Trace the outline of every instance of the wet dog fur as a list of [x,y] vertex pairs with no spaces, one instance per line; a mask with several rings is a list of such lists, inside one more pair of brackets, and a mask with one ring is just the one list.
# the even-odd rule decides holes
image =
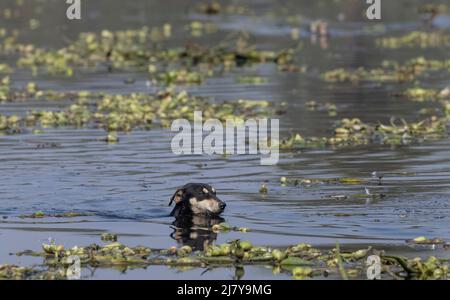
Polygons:
[[170,199],[169,207],[172,203],[176,204],[170,215],[176,217],[199,215],[204,216],[217,216],[223,212],[226,206],[225,202],[221,201],[216,195],[216,190],[211,186],[207,184],[197,183],[189,183],[178,189]]

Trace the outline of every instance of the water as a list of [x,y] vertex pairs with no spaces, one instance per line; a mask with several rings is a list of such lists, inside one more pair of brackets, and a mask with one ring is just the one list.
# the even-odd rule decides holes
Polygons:
[[[40,259],[8,254],[30,249],[38,250],[50,237],[67,246],[84,245],[99,241],[99,234],[105,231],[116,232],[122,243],[162,248],[178,244],[171,236],[173,231],[168,202],[176,188],[188,182],[204,182],[213,185],[228,206],[222,218],[234,226],[252,228],[250,233],[230,233],[207,237],[221,242],[242,237],[258,245],[282,246],[302,242],[325,247],[338,242],[349,248],[370,244],[392,249],[404,255],[429,255],[405,247],[405,240],[419,236],[450,238],[448,227],[450,219],[450,162],[448,158],[450,139],[445,139],[407,147],[365,147],[337,150],[309,150],[299,153],[283,153],[278,166],[260,166],[260,156],[175,156],[170,150],[171,132],[164,130],[138,131],[120,135],[120,143],[109,145],[97,140],[105,136],[102,130],[61,128],[47,130],[41,135],[24,134],[0,137],[0,250],[0,262],[25,265],[39,263]],[[305,136],[329,135],[333,122],[345,117],[359,117],[365,122],[387,122],[392,115],[414,121],[419,118],[418,110],[431,104],[413,102],[394,97],[394,93],[404,91],[410,84],[326,84],[319,78],[320,72],[339,67],[375,67],[388,58],[402,61],[420,56],[448,59],[448,47],[433,49],[381,50],[374,46],[374,38],[421,29],[422,24],[416,10],[421,1],[409,1],[411,7],[403,7],[401,3],[383,2],[383,22],[370,22],[361,18],[361,1],[338,1],[329,6],[329,1],[285,1],[277,8],[268,1],[241,1],[252,13],[241,15],[202,16],[189,1],[170,0],[163,6],[155,1],[134,1],[125,5],[122,0],[85,2],[83,22],[70,22],[65,19],[65,7],[57,1],[45,1],[41,4],[31,3],[19,8],[22,18],[0,21],[0,26],[25,30],[24,40],[54,48],[77,36],[78,32],[158,25],[168,21],[174,25],[174,35],[167,45],[183,45],[192,40],[212,45],[234,30],[241,29],[252,33],[252,43],[264,49],[300,46],[296,60],[309,68],[307,73],[280,73],[271,65],[260,65],[237,70],[220,77],[208,78],[203,85],[187,88],[192,94],[210,97],[215,100],[264,99],[277,103],[287,101],[289,108],[288,113],[279,117],[283,136],[293,129]],[[11,76],[16,87],[24,86],[29,81],[36,81],[40,87],[65,91],[84,90],[123,93],[153,91],[145,85],[146,75],[141,73],[107,73],[100,71],[69,79],[47,75],[33,78],[28,70],[19,70]],[[278,180],[283,176],[322,178],[347,177],[370,178],[373,170],[385,174],[382,185],[373,180],[367,187],[373,192],[386,194],[385,198],[375,200],[360,198],[341,200],[329,198],[334,195],[364,193],[363,186],[321,185],[310,187],[296,186],[282,187]],[[218,269],[201,276],[202,270],[179,271],[163,267],[123,271],[113,270],[83,270],[84,278],[188,278],[231,279],[234,269]],[[28,101],[0,104],[0,113],[23,114],[34,108],[53,109],[64,107],[68,102]],[[326,49],[312,42],[305,29],[310,21],[319,17],[330,22],[330,33]],[[218,24],[218,32],[198,38],[192,37],[182,29],[192,20],[208,20]],[[72,211],[93,213],[95,215],[68,219],[20,219],[19,215],[41,211],[51,214]],[[337,117],[328,117],[326,112],[310,112],[305,109],[305,101],[334,102],[338,108]],[[273,278],[271,268],[247,267],[244,279]],[[429,87],[442,88],[450,83],[450,74],[443,73],[420,82]],[[260,85],[236,84],[236,76],[256,74],[268,78],[267,83]],[[288,16],[300,16],[301,38],[299,42],[291,40]],[[440,16],[435,25],[442,31],[450,28],[450,16]],[[29,31],[27,18],[32,16],[41,20],[41,25],[36,31]],[[37,144],[58,143],[58,148],[38,149]],[[269,193],[262,196],[258,191],[263,182],[268,183]],[[134,85],[125,85],[122,81],[130,77],[137,79]],[[11,6],[12,1],[1,1],[0,10]],[[347,21],[337,22],[338,14],[345,14]],[[13,57],[0,57],[2,61],[13,62]],[[276,279],[290,278],[288,274],[280,274]],[[383,25],[383,31],[368,30]],[[35,13],[38,7],[44,7],[41,13]],[[49,13],[56,18],[45,18]]]

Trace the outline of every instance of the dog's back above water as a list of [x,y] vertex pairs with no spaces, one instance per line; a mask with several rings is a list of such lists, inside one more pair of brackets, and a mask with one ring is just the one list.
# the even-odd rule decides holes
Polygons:
[[170,215],[176,217],[192,215],[217,216],[223,212],[226,206],[227,205],[216,196],[216,190],[208,184],[196,183],[188,183],[177,190],[171,198],[169,206],[175,201],[175,206]]

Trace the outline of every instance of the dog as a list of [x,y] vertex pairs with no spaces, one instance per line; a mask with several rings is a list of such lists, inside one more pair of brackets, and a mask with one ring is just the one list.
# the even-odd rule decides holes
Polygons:
[[226,206],[225,202],[221,201],[216,195],[216,190],[208,184],[194,183],[189,183],[178,189],[170,199],[169,206],[174,202],[175,206],[170,215],[177,218],[185,216],[218,216],[223,212]]

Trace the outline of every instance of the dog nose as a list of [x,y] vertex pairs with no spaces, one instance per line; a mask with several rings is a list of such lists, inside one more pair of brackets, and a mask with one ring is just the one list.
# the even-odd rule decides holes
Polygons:
[[220,207],[221,210],[224,210],[226,206],[226,203],[222,203],[224,202],[220,203],[219,207]]

